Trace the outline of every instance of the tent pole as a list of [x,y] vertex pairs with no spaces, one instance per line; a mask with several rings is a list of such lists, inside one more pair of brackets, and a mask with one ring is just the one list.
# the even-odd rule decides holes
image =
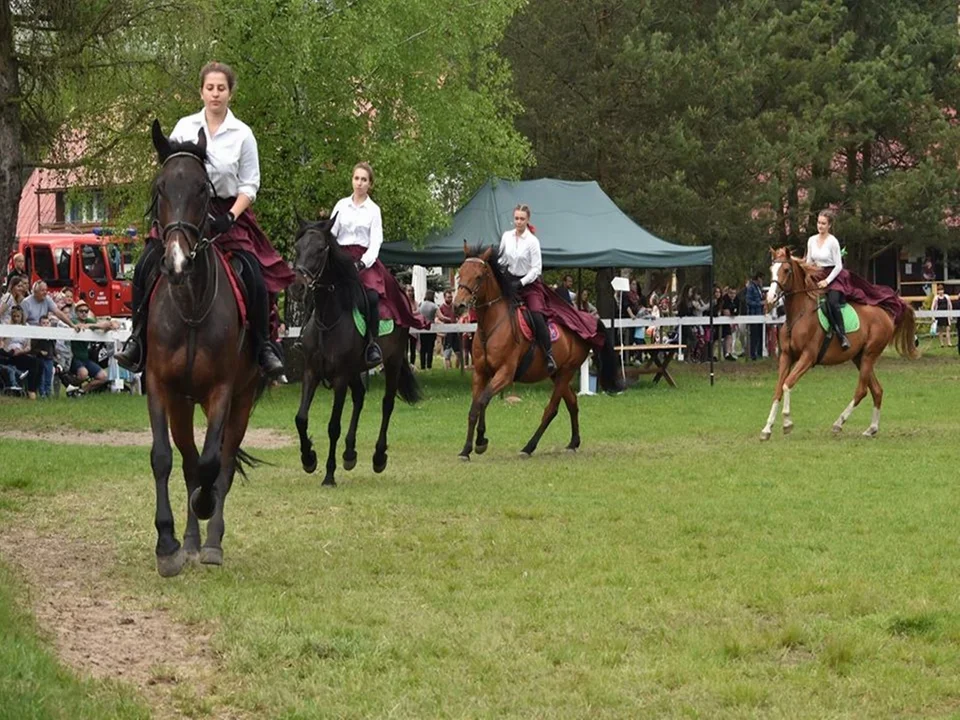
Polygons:
[[714,362],[713,344],[715,339],[714,328],[714,316],[715,312],[714,305],[714,286],[715,282],[714,273],[714,267],[711,262],[709,274],[710,279],[709,284],[709,288],[710,306],[709,310],[710,316],[709,321],[711,342],[708,347],[710,368],[710,382],[711,388],[714,384],[715,373]]
[[580,304],[580,300],[582,295],[582,268],[578,268],[577,285],[577,294],[576,299],[575,306],[579,308]]

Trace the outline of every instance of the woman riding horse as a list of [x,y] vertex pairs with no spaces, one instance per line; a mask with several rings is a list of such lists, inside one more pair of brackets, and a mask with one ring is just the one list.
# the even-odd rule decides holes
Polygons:
[[[182,118],[175,127],[170,137],[173,142],[196,141],[200,131],[206,137],[206,166],[214,194],[208,202],[212,215],[206,223],[206,233],[213,236],[219,249],[238,257],[244,264],[242,275],[247,288],[247,312],[254,341],[254,352],[266,376],[281,374],[284,365],[269,338],[275,337],[278,320],[275,309],[276,296],[294,281],[294,273],[272,246],[250,209],[261,186],[257,142],[250,128],[234,116],[228,107],[236,86],[236,75],[228,65],[211,61],[200,70],[200,92],[205,108],[198,113]],[[142,371],[146,360],[144,337],[150,297],[157,278],[163,251],[154,226],[135,270],[133,285],[133,326],[131,335],[122,351],[115,356],[120,365],[134,372]]]
[[379,365],[384,358],[376,339],[380,316],[381,299],[388,318],[392,318],[402,327],[424,329],[430,326],[419,314],[415,314],[396,280],[378,258],[383,241],[382,215],[379,206],[368,196],[374,180],[372,167],[367,162],[359,162],[354,166],[352,176],[353,194],[338,201],[331,216],[334,222],[331,231],[337,242],[350,256],[355,263],[360,280],[366,291],[365,305],[366,335],[365,362],[370,366]]

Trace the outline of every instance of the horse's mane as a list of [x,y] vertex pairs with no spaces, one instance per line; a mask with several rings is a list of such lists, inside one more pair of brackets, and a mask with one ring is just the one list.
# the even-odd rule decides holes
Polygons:
[[341,304],[347,307],[351,307],[355,304],[359,304],[363,296],[363,288],[354,262],[329,231],[327,224],[328,220],[322,219],[317,221],[303,222],[295,238],[295,244],[307,231],[314,230],[322,232],[330,249],[327,268],[339,282],[334,283],[340,296]]
[[[496,257],[487,263],[500,289],[504,299],[512,303],[516,302],[519,292],[519,283],[513,280],[512,278],[499,263],[499,252],[497,252]],[[481,258],[486,249],[481,242],[474,246],[469,246],[466,250],[466,258]]]
[[812,276],[821,270],[818,266],[808,263],[802,258],[790,255],[789,260],[796,264],[803,273],[804,275],[804,285],[809,290],[816,290],[816,282],[814,281]]

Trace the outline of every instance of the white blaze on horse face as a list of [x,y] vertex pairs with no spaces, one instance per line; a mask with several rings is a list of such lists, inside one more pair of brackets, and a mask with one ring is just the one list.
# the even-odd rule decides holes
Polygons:
[[170,251],[172,267],[175,273],[182,273],[186,262],[186,257],[179,242],[175,241],[172,244]]
[[776,262],[771,266],[770,270],[771,282],[767,294],[766,300],[768,304],[772,305],[776,299],[777,293],[779,291],[778,274],[782,263]]

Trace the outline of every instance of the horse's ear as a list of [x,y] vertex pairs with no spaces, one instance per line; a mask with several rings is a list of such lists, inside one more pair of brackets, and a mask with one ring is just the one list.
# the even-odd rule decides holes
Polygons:
[[326,230],[332,230],[336,223],[339,212],[335,212],[326,222]]
[[489,262],[490,259],[493,253],[493,246],[491,245],[484,250],[480,256],[485,262]]
[[470,248],[467,241],[465,239],[463,242],[463,247],[465,258],[469,256]]
[[203,128],[201,127],[198,132],[197,147],[203,152],[205,152],[207,144],[206,135]]
[[163,133],[159,120],[155,119],[152,125],[152,136],[153,144],[157,152],[161,162],[165,161],[167,157],[171,154],[171,150],[168,138]]
[[295,220],[298,228],[298,234],[302,233],[307,227],[307,223],[302,217],[296,208],[294,212],[295,216]]

